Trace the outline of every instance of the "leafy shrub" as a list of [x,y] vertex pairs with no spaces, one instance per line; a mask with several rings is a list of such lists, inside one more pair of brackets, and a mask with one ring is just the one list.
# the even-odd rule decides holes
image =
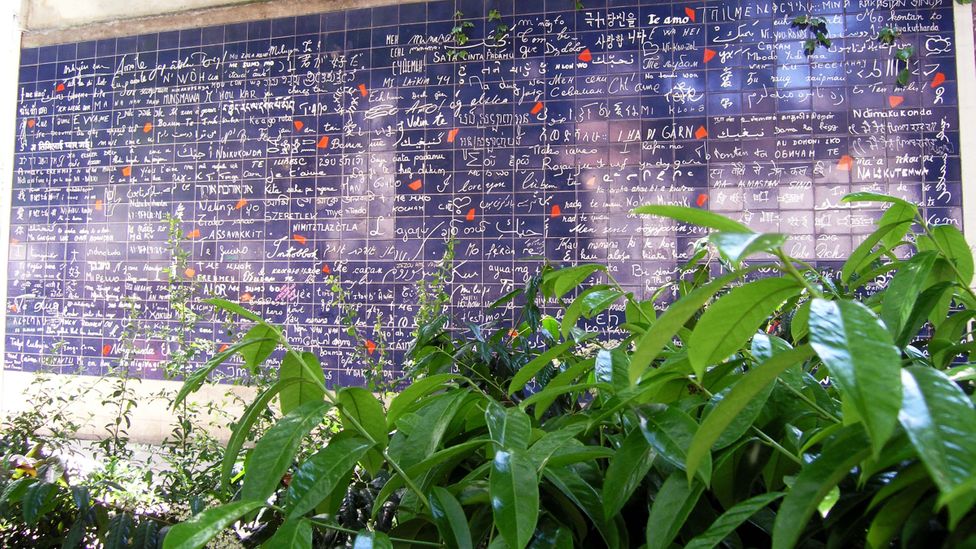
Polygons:
[[[246,336],[187,378],[176,407],[222,363],[237,354],[256,372],[279,346],[286,352],[276,377],[237,420],[219,471],[222,505],[203,510],[164,533],[164,547],[199,547],[233,525],[248,546],[465,547],[731,547],[964,546],[976,543],[976,411],[973,404],[972,320],[976,315],[972,254],[958,229],[927,224],[914,205],[891,197],[863,193],[847,196],[846,202],[881,201],[888,204],[875,229],[836,272],[820,272],[786,255],[784,235],[754,233],[735,221],[698,209],[650,205],[635,212],[706,227],[711,234],[668,291],[675,299],[661,312],[653,300],[637,301],[598,264],[546,270],[498,304],[519,303],[516,321],[473,326],[464,336],[447,329],[449,318],[435,315],[418,328],[408,358],[413,381],[387,402],[360,388],[327,389],[316,356],[292,347],[281,329],[235,303],[212,299],[211,303],[250,324]],[[587,319],[610,312],[621,320],[610,335],[587,331]],[[282,416],[246,449],[255,422],[273,409]],[[310,440],[330,416],[342,423],[323,445]],[[547,303],[561,308],[556,317],[543,314]]]

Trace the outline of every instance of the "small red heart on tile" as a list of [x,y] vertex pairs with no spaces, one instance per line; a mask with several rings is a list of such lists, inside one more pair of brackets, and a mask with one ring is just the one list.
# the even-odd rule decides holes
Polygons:
[[364,84],[359,84],[358,88],[362,96],[365,97],[368,95],[368,91],[366,85]]
[[561,207],[557,204],[552,207],[550,215],[551,218],[555,218],[560,216],[561,214]]
[[218,350],[219,353],[223,353],[225,351],[229,348],[229,345],[225,343],[221,345]]
[[323,265],[321,271],[326,274],[331,274],[331,269],[329,265]]
[[696,201],[697,206],[702,207],[704,206],[708,199],[708,196],[705,194],[699,194]]
[[694,135],[698,139],[703,139],[709,136],[706,128],[704,126],[700,126],[696,131]]
[[34,128],[36,123],[34,119],[28,119],[27,122],[27,126],[30,128]]
[[242,209],[248,202],[246,198],[242,198],[235,204],[235,209],[238,210]]
[[59,93],[59,92],[63,92],[65,89],[65,85],[62,83],[58,83],[56,86],[55,91]]
[[476,216],[476,209],[472,208],[468,212],[466,216],[466,220],[469,221],[474,221]]
[[112,345],[108,344],[107,344],[103,346],[102,351],[102,356],[106,356],[110,354],[112,350]]
[[191,268],[187,268],[184,272],[185,276],[188,278],[192,278],[194,277],[196,273],[195,269]]
[[103,208],[103,200],[101,199],[96,199],[94,207],[96,211],[101,211]]
[[293,123],[296,131],[301,131],[304,126],[304,123],[300,120],[294,120]]
[[707,63],[713,59],[717,53],[716,51],[709,48],[705,48],[703,54],[703,59],[704,63]]
[[592,55],[591,51],[587,48],[582,51],[578,56],[579,61],[588,62],[592,61]]
[[449,130],[447,138],[447,142],[454,142],[455,139],[459,131],[460,130],[456,128],[451,130]]
[[324,136],[318,141],[317,146],[317,148],[322,149],[324,149],[328,147],[330,141],[330,137],[328,136]]
[[414,191],[419,191],[422,187],[422,182],[419,178],[408,185],[408,189],[409,188]]
[[147,133],[151,132],[153,128],[153,124],[150,122],[146,122],[144,126],[143,127],[143,133]]
[[536,103],[530,112],[534,115],[537,114],[542,111],[544,105],[542,101]]
[[127,166],[122,168],[121,172],[122,176],[127,177],[131,176],[132,172],[132,168],[131,166]]
[[891,108],[894,108],[902,104],[904,100],[904,96],[889,96],[888,101]]
[[695,10],[690,7],[685,7],[684,9],[685,13],[689,19],[693,22],[697,21],[696,20],[696,14]]
[[367,351],[370,355],[374,353],[377,347],[376,343],[371,340],[366,340],[365,345]]
[[307,241],[306,237],[303,236],[298,234],[294,234],[292,238],[297,242],[302,245],[306,245]]
[[839,160],[837,164],[838,169],[846,171],[850,171],[853,164],[853,158],[849,155],[843,155]]
[[201,233],[199,229],[195,229],[186,234],[186,238],[191,239],[195,239],[200,237]]
[[930,85],[931,88],[935,88],[939,86],[945,82],[946,78],[945,73],[939,72],[935,74]]

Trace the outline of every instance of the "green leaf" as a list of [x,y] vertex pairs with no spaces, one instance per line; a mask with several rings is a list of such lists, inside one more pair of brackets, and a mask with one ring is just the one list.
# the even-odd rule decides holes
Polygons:
[[639,486],[650,469],[657,454],[647,441],[641,431],[635,429],[624,440],[611,459],[605,477],[602,492],[604,518],[609,521],[620,512]]
[[355,420],[367,433],[359,433],[366,438],[371,438],[381,449],[386,447],[389,441],[386,420],[382,405],[372,393],[365,389],[357,387],[345,387],[338,394],[338,403],[343,424],[349,429],[359,431],[352,426],[350,419]]
[[285,498],[285,506],[288,518],[294,518],[310,511],[335,490],[357,463],[373,445],[364,439],[345,431],[332,438],[326,447],[318,451],[304,461],[294,473]]
[[596,527],[604,541],[606,546],[610,548],[617,548],[621,546],[621,534],[616,522],[604,519],[604,513],[599,492],[583,478],[582,472],[587,471],[577,465],[570,467],[547,467],[544,471],[545,478],[587,515]]
[[629,385],[628,373],[629,367],[629,358],[626,352],[618,348],[611,350],[602,349],[598,351],[595,361],[594,370],[595,381],[599,383],[607,383],[619,391],[625,390]]
[[684,549],[710,549],[718,545],[742,524],[758,511],[783,496],[783,492],[767,492],[740,502],[727,510],[709,526],[707,530],[694,538],[686,545]]
[[123,511],[110,518],[108,529],[105,541],[104,549],[126,549],[130,547],[129,540],[130,534],[133,524],[133,520],[131,516]]
[[901,87],[906,86],[909,82],[911,78],[911,71],[907,68],[902,68],[899,72],[896,78],[897,85]]
[[723,255],[733,262],[738,262],[754,254],[764,252],[770,252],[782,246],[788,238],[786,234],[768,233],[758,233],[720,232],[709,235],[709,241],[716,246]]
[[246,514],[252,511],[264,506],[264,501],[256,501],[244,500],[215,507],[202,512],[188,520],[172,527],[163,540],[163,549],[197,549],[205,546],[212,538]]
[[697,503],[704,489],[704,485],[696,480],[689,483],[681,472],[675,472],[667,478],[655,497],[651,507],[646,529],[646,549],[665,549],[669,548]]
[[908,219],[883,225],[870,234],[865,240],[861,242],[848,258],[841,269],[841,281],[849,283],[853,275],[858,273],[865,267],[869,265],[871,260],[877,255],[872,253],[875,246],[890,236],[898,237],[895,240],[899,240],[905,235],[912,223],[912,217],[909,215]]
[[279,378],[283,380],[293,378],[298,379],[299,383],[291,384],[281,390],[280,395],[281,414],[286,415],[291,411],[309,402],[322,402],[324,398],[324,392],[322,388],[325,383],[324,373],[317,357],[313,353],[303,352],[301,356],[308,368],[303,365],[296,351],[289,351],[284,357],[279,372]]
[[560,298],[570,291],[579,287],[582,282],[591,275],[599,271],[606,272],[606,267],[598,264],[585,264],[582,265],[560,269],[546,273],[543,277],[542,287],[546,290],[546,294],[551,297]]
[[247,309],[236,303],[224,299],[216,298],[205,299],[204,302],[218,308],[254,322],[261,323],[265,323],[265,320],[259,315]]
[[278,344],[278,335],[276,331],[272,326],[262,323],[254,326],[244,335],[243,341],[254,340],[255,344],[244,347],[240,349],[240,353],[244,359],[246,367],[253,373],[256,373],[258,368],[274,351]]
[[159,524],[154,520],[147,518],[141,522],[135,530],[132,537],[132,542],[129,546],[130,549],[157,549],[159,546],[158,538],[159,534]]
[[917,243],[919,251],[935,250],[939,252],[955,266],[955,270],[958,271],[958,281],[964,286],[969,287],[972,282],[974,271],[973,255],[964,236],[956,227],[949,225],[940,225],[929,228],[931,234],[918,236]]
[[911,513],[916,510],[920,499],[929,490],[930,484],[922,482],[911,486],[890,498],[875,515],[868,530],[866,538],[869,547],[891,547],[890,542],[901,530]]
[[944,495],[972,478],[976,465],[976,414],[972,401],[960,388],[940,371],[926,367],[909,367],[901,371],[903,390],[903,404],[898,416],[900,422],[933,480]]
[[753,232],[745,225],[721,215],[705,210],[681,206],[663,205],[649,205],[636,208],[631,213],[667,217],[682,222],[731,233],[749,233]]
[[566,309],[561,323],[560,332],[564,338],[568,339],[580,316],[590,318],[606,309],[623,295],[618,289],[602,286],[596,286],[585,289]]
[[491,438],[500,448],[510,450],[523,450],[527,448],[531,434],[531,420],[523,411],[516,407],[505,408],[493,400],[488,403],[485,413],[485,417]]
[[277,529],[274,535],[263,544],[261,548],[270,549],[277,549],[281,548],[296,549],[312,549],[313,530],[311,522],[306,519],[302,518],[297,520],[288,520]]
[[902,398],[902,389],[900,376],[901,358],[889,332],[873,312],[861,303],[847,300],[829,301],[817,298],[812,301],[809,323],[811,345],[829,370],[832,380],[839,388],[845,400],[853,405],[865,426],[870,437],[875,456],[877,456],[895,428]]
[[466,390],[458,390],[436,397],[417,412],[420,418],[410,435],[407,439],[400,458],[400,465],[408,468],[422,461],[435,453],[443,438],[448,427],[455,416],[467,400],[470,393]]
[[804,466],[797,477],[777,512],[773,530],[773,549],[788,549],[793,548],[822,500],[843,479],[850,474],[853,467],[870,455],[870,447],[866,444],[860,427],[854,426],[843,430],[826,444],[824,450],[816,460]]
[[632,385],[636,384],[640,378],[648,369],[663,349],[705,303],[716,293],[728,284],[753,269],[749,268],[724,275],[695,290],[672,304],[666,310],[651,326],[638,341],[636,349],[632,355],[629,370],[629,378]]
[[880,316],[893,338],[900,334],[916,303],[915,297],[921,293],[931,272],[938,254],[932,252],[923,252],[917,254],[905,263],[896,273],[884,292]]
[[247,407],[233,427],[223,457],[221,469],[221,489],[226,490],[229,485],[233,470],[240,451],[249,434],[252,427],[271,401],[280,391],[283,387],[299,382],[295,378],[285,381],[278,380],[262,393]]
[[36,524],[45,512],[45,509],[52,500],[56,492],[57,488],[56,484],[39,480],[27,486],[21,501],[22,507],[22,515],[25,523],[32,525]]
[[414,380],[390,401],[387,414],[387,429],[391,431],[398,418],[411,409],[418,401],[436,391],[447,388],[447,383],[458,377],[454,374],[446,373]]
[[294,457],[302,440],[312,429],[321,424],[324,413],[331,405],[324,402],[317,403],[313,402],[304,405],[285,416],[274,425],[257,441],[248,462],[248,470],[245,475],[241,493],[241,499],[264,501],[275,492],[282,478],[291,466]]
[[450,549],[473,549],[471,535],[466,516],[460,504],[449,491],[441,487],[433,487],[429,497],[432,516],[442,539],[446,542]]
[[697,377],[701,380],[707,366],[720,362],[742,347],[774,310],[786,300],[800,293],[802,286],[796,281],[790,278],[763,278],[733,289],[706,309],[693,331],[688,343],[688,357]]
[[259,338],[261,339],[245,339],[236,343],[207,361],[204,366],[195,371],[186,378],[182,387],[173,402],[171,409],[175,409],[192,393],[197,391],[206,381],[215,368],[240,351],[244,355],[243,350],[252,346],[265,345],[272,341],[276,346],[277,339]]
[[357,535],[353,544],[353,549],[393,549],[392,542],[386,534],[381,532],[373,532],[365,530],[361,530]]
[[596,334],[587,333],[578,340],[568,340],[554,347],[539,355],[519,369],[513,377],[509,387],[509,394],[513,394],[517,391],[521,390],[535,375],[554,360],[576,346],[578,344],[595,336]]
[[[638,414],[640,422],[640,429],[649,444],[657,451],[658,455],[678,469],[684,470],[687,459],[687,452],[698,428],[698,424],[688,415],[676,407],[660,404],[651,404],[643,406]],[[710,454],[706,453],[700,460],[697,472],[703,483],[707,485],[711,476],[712,463]]]
[[[529,397],[535,405],[534,412],[534,416],[537,420],[541,419],[545,412],[552,404],[559,395],[563,394],[565,388],[573,386],[575,381],[590,370],[594,368],[595,360],[591,358],[579,362],[568,367],[557,375],[540,391]],[[523,405],[527,401],[523,401]]]
[[894,196],[871,192],[855,192],[845,195],[841,200],[842,203],[860,202],[878,202],[896,204],[906,207],[913,211],[917,212],[918,206],[901,198]]
[[511,549],[523,549],[531,539],[537,523],[539,512],[539,484],[535,468],[531,461],[521,453],[501,450],[495,453],[489,477],[489,489],[492,506],[494,524]]
[[724,396],[705,418],[695,434],[689,447],[686,462],[687,472],[690,478],[698,469],[699,465],[706,456],[710,456],[710,450],[730,425],[749,407],[751,402],[770,387],[777,377],[789,368],[804,361],[813,355],[812,350],[807,344],[793,349],[779,353],[752,369],[733,385],[728,394]]

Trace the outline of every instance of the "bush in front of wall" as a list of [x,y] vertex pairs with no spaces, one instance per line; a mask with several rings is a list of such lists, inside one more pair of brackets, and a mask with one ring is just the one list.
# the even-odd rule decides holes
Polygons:
[[[211,301],[252,326],[250,335],[189,376],[179,399],[196,390],[219,364],[237,354],[256,371],[278,346],[286,353],[275,382],[261,393],[236,423],[222,467],[221,487],[230,502],[201,512],[165,533],[165,548],[201,547],[226,527],[255,532],[246,542],[271,547],[589,547],[752,546],[793,547],[900,546],[955,547],[976,543],[976,413],[972,402],[971,321],[976,315],[972,254],[956,227],[929,225],[914,205],[893,197],[863,193],[847,196],[846,202],[880,201],[888,204],[875,229],[850,255],[840,272],[826,275],[787,255],[785,235],[756,233],[738,222],[699,209],[651,205],[635,210],[713,231],[670,289],[676,297],[663,312],[627,292],[599,264],[544,270],[526,288],[503,298],[521,304],[515,323],[474,326],[463,338],[446,329],[448,318],[439,315],[418,328],[409,356],[413,382],[386,404],[362,388],[327,389],[316,356],[292,347],[281,329],[235,303]],[[303,440],[329,414],[338,414],[342,429],[307,457],[295,457]],[[284,414],[249,450],[242,446],[255,418],[271,406]],[[586,329],[584,320],[612,310],[621,312],[614,342]],[[559,315],[545,316],[541,303],[559,305]]]

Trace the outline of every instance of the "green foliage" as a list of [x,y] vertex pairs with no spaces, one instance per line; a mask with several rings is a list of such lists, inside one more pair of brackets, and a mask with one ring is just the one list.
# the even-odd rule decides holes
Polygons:
[[[408,357],[413,382],[386,404],[362,389],[326,390],[321,379],[296,375],[283,366],[280,380],[313,387],[302,404],[259,439],[242,472],[244,486],[262,485],[239,495],[241,508],[182,524],[179,539],[201,539],[262,506],[255,531],[289,539],[312,527],[314,538],[366,547],[400,545],[465,547],[594,546],[802,546],[907,543],[925,538],[930,546],[954,546],[976,536],[976,446],[976,427],[968,323],[974,316],[973,261],[960,232],[949,226],[929,226],[914,206],[883,195],[856,194],[846,200],[891,203],[874,234],[868,235],[837,276],[818,272],[785,254],[785,236],[757,234],[735,221],[688,208],[649,206],[636,211],[709,227],[715,256],[702,247],[671,288],[676,298],[660,316],[651,301],[639,301],[600,266],[546,267],[526,284],[492,305],[496,320],[451,333],[447,314],[430,314],[417,326]],[[295,453],[295,439],[309,430],[327,407],[336,407],[343,428],[322,451],[305,458]],[[616,310],[622,323],[610,334],[587,331],[588,319]],[[888,272],[891,283],[866,295],[862,279]],[[762,279],[740,261],[761,252],[767,259]],[[731,270],[710,280],[705,275],[714,256]],[[278,329],[268,329],[285,352],[297,353]],[[239,441],[251,427],[246,415],[234,432]],[[545,304],[559,306],[562,316],[543,315]],[[264,394],[255,407],[266,408],[272,399]],[[242,309],[236,314],[269,327]]]
[[807,56],[813,55],[818,47],[823,47],[828,50],[831,46],[832,42],[828,35],[827,23],[826,18],[807,15],[795,16],[791,21],[791,26],[806,31],[810,37],[804,41],[804,51]]

